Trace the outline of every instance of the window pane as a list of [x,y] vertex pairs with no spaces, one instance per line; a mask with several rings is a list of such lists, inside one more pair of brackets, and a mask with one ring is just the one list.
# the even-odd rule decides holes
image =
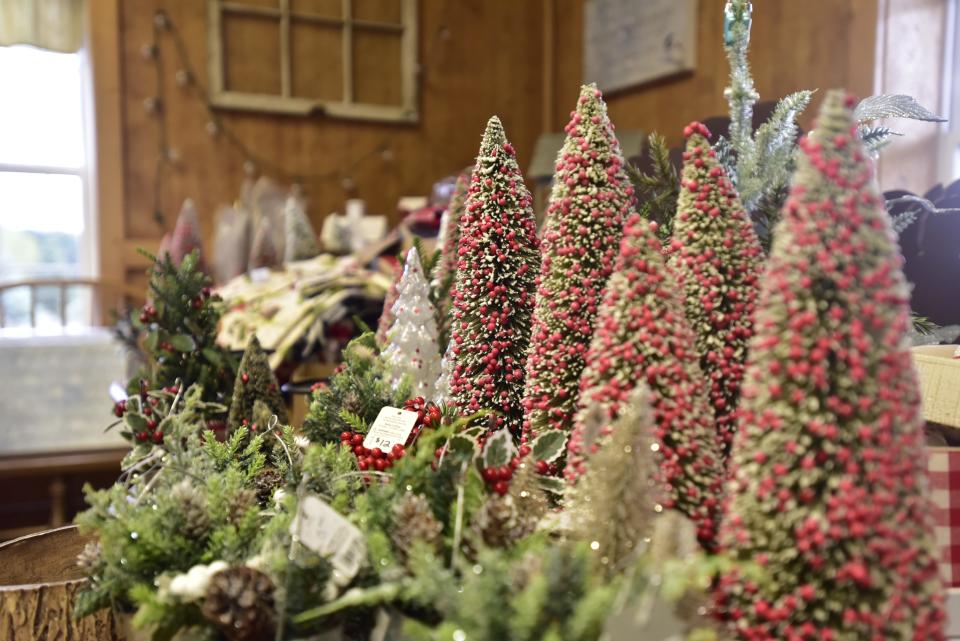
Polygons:
[[85,160],[84,150],[81,78],[81,64],[79,54],[56,53],[25,46],[0,47],[0,84],[3,88],[3,98],[0,102],[0,163],[70,167],[83,167]]
[[4,195],[0,203],[0,279],[7,281],[30,277],[76,276],[79,272],[79,257],[80,237],[84,230],[84,198],[82,181],[79,176],[67,175],[2,172],[0,176],[0,194]]

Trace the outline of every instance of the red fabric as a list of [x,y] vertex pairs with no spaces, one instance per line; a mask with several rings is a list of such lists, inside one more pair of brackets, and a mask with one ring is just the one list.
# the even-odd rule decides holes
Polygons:
[[935,512],[934,516],[936,536],[941,551],[940,562],[941,573],[947,587],[960,587],[960,448],[931,448],[929,459],[929,466],[931,489]]

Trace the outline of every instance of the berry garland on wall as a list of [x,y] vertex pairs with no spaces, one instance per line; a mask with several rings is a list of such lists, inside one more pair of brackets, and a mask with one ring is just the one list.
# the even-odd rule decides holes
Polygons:
[[513,147],[507,140],[499,119],[494,116],[488,121],[472,176],[465,211],[462,216],[458,263],[454,297],[452,334],[454,365],[451,387],[453,398],[462,412],[472,413],[485,409],[497,411],[496,425],[519,434],[523,419],[521,402],[537,268],[540,263],[539,245],[530,195],[523,181]]
[[549,428],[571,430],[581,374],[601,294],[614,265],[625,215],[632,207],[633,191],[624,169],[625,163],[599,90],[593,84],[581,87],[577,105],[565,130],[567,135],[556,163],[556,173],[542,237],[543,254],[532,326],[532,346],[529,353],[524,406],[526,412],[525,427],[537,433]]
[[874,183],[872,165],[856,133],[853,98],[838,90],[827,94],[815,131],[803,140],[797,173],[775,238],[756,317],[756,334],[746,373],[740,423],[732,461],[733,478],[722,542],[736,561],[755,561],[770,580],[748,581],[737,568],[722,575],[718,603],[739,639],[834,639],[943,640],[942,594],[925,483],[925,461],[919,393],[907,341],[909,295],[889,220]]

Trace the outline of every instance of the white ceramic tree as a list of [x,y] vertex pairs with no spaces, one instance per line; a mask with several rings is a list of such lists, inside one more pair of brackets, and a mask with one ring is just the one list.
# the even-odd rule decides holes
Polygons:
[[430,400],[434,395],[434,388],[440,373],[440,357],[438,345],[438,333],[433,306],[429,299],[430,287],[423,271],[419,255],[414,247],[407,254],[403,274],[398,286],[398,297],[392,308],[395,320],[387,335],[388,344],[383,354],[391,374],[392,385],[397,389],[405,375],[410,379],[413,395]]

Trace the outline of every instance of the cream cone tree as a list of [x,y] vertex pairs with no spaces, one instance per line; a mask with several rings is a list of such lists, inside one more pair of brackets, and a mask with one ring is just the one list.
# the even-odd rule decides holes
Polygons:
[[692,518],[697,525],[699,541],[707,548],[713,547],[721,502],[723,471],[719,442],[715,432],[704,379],[692,348],[693,334],[684,317],[680,292],[664,261],[654,226],[635,213],[628,217],[617,261],[604,293],[580,385],[579,410],[568,445],[565,474],[573,482],[586,471],[588,457],[600,446],[601,438],[610,433],[637,384],[645,383],[649,386],[659,464],[659,476],[668,488],[663,505],[674,507]]
[[701,368],[709,383],[709,395],[715,416],[717,430],[727,453],[735,431],[735,415],[749,340],[752,334],[752,319],[764,257],[763,252],[751,221],[707,139],[710,134],[704,125],[695,122],[686,127],[687,146],[684,152],[680,194],[675,219],[670,264],[683,288],[686,317],[695,334],[694,348],[699,356]]
[[624,219],[633,206],[633,189],[625,171],[623,157],[600,92],[594,84],[581,87],[577,105],[566,128],[566,138],[557,160],[555,177],[542,236],[542,262],[533,317],[531,348],[528,356],[525,398],[525,425],[535,433],[548,429],[571,430],[577,401],[579,384],[601,294],[615,263]]
[[720,578],[717,601],[737,640],[763,639],[882,639],[886,641],[944,640],[942,594],[931,520],[932,508],[926,494],[926,460],[919,392],[907,338],[909,292],[888,216],[874,181],[872,163],[858,138],[853,114],[856,100],[839,90],[826,95],[815,130],[803,140],[791,192],[781,215],[755,317],[756,331],[744,381],[740,425],[734,446],[729,501],[721,542],[734,561],[759,564],[763,579],[746,577],[739,564]]
[[537,270],[540,264],[539,244],[529,191],[524,184],[513,147],[507,140],[499,119],[494,116],[488,121],[472,176],[465,210],[461,218],[459,256],[455,286],[452,333],[454,364],[451,388],[453,399],[463,414],[485,409],[497,412],[496,424],[519,434],[523,420],[522,395]]

